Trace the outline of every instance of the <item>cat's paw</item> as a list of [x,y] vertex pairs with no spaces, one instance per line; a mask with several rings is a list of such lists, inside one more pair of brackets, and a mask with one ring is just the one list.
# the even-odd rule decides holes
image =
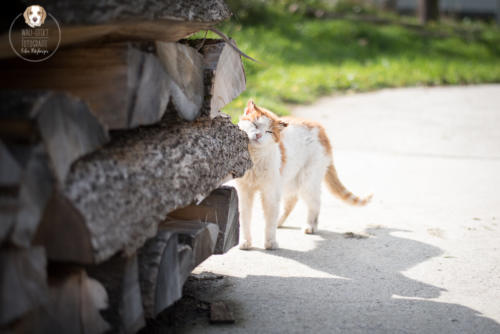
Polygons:
[[274,250],[279,248],[279,246],[276,240],[270,240],[265,242],[265,249],[268,250]]
[[308,226],[303,229],[303,230],[305,234],[315,234],[317,231],[317,227],[309,226]]
[[239,249],[242,250],[250,250],[252,247],[252,242],[247,240],[248,241],[244,241],[239,244]]

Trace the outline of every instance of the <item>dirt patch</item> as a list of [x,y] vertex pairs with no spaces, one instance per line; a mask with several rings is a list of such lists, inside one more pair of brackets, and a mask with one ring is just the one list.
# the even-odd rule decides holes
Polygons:
[[442,230],[438,228],[429,228],[428,230],[427,228],[427,233],[432,236],[437,237],[443,239],[444,239],[444,234],[446,233]]
[[369,238],[369,236],[368,234],[360,233],[349,232],[345,232],[343,235],[344,238],[349,239],[364,239]]
[[[198,296],[198,291],[212,291],[216,292],[227,287],[225,276],[208,272],[203,272],[198,274],[191,274],[183,287],[183,297],[174,304],[162,312],[154,319],[148,320],[146,326],[138,332],[139,334],[182,333],[185,328],[198,326],[202,327],[206,326],[210,326],[212,300],[204,300]],[[226,302],[222,302],[231,309],[232,304]],[[221,303],[220,300],[214,303]]]

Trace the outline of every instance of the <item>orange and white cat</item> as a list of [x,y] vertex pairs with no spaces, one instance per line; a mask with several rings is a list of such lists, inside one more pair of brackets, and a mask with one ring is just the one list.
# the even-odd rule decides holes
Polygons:
[[[265,249],[278,249],[276,238],[276,228],[282,225],[294,207],[299,196],[304,200],[308,208],[308,215],[304,232],[311,235],[317,231],[320,206],[320,198],[321,182],[325,180],[330,192],[351,204],[358,205],[365,205],[370,200],[371,196],[361,199],[353,194],[344,187],[338,178],[333,162],[331,145],[323,127],[318,123],[290,118],[280,118],[268,110],[257,106],[253,101],[249,100],[238,125],[249,137],[249,151],[254,166],[236,181],[239,198],[240,222],[242,228],[241,235],[240,249],[251,249],[252,241],[250,225],[254,196],[257,191],[261,192],[262,204],[265,221]],[[278,220],[280,202],[284,198],[284,211]]]

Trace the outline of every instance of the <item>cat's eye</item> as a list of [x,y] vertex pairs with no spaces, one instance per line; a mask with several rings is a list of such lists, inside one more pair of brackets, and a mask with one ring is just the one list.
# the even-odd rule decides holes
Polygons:
[[272,134],[274,132],[270,131],[266,131],[266,133],[271,133]]

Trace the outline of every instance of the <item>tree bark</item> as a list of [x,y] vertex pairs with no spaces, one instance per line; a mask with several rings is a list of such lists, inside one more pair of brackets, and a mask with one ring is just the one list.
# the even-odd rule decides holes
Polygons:
[[[55,0],[41,0],[39,3],[45,8],[47,12],[55,16],[62,25],[88,25],[107,24],[117,22],[135,22],[143,20],[151,21],[165,19],[174,19],[180,21],[209,22],[219,22],[229,18],[231,12],[223,0],[207,0],[203,1],[195,0],[106,0],[97,1],[67,0],[63,1]],[[19,0],[26,7],[33,3],[28,0]]]
[[435,21],[439,20],[439,0],[419,0],[418,7],[418,14],[421,24],[425,24],[430,21]]
[[[63,36],[60,46],[65,47],[71,45],[102,41],[129,41],[133,40],[175,42],[200,30],[205,30],[230,17],[231,13],[223,0],[210,0],[206,1],[190,0],[177,1],[173,0],[140,0],[136,1],[126,0],[85,1],[73,0],[60,1],[54,0],[43,0],[38,3],[64,27]],[[15,57],[9,43],[9,33],[5,32],[0,38],[0,59]],[[24,9],[33,3],[26,0],[18,0],[13,7]],[[49,48],[53,50],[59,41],[54,38],[48,40]],[[58,28],[49,20],[43,27],[57,31]],[[21,36],[21,31],[12,31],[12,40],[19,40]],[[20,12],[16,12],[7,17],[14,17]]]
[[[204,198],[207,194],[222,183],[228,176],[240,178],[251,165],[247,145],[248,137],[225,117],[219,117],[212,120],[200,119],[194,122],[187,122],[170,119],[159,125],[127,131],[114,139],[110,144],[74,163],[61,194],[68,200],[62,201],[71,205],[79,213],[67,218],[66,225],[76,224],[82,227],[71,229],[75,232],[64,237],[69,240],[78,240],[83,236],[79,231],[89,231],[89,240],[84,242],[92,249],[83,249],[76,255],[65,251],[67,245],[60,237],[41,238],[40,243],[47,246],[49,259],[89,263],[89,251],[91,263],[100,263],[120,250],[132,255],[149,238],[156,234],[158,224],[163,221],[169,212]],[[53,209],[44,216],[48,223],[40,226],[39,233],[45,236],[57,236],[60,226],[54,223],[60,210]]]

